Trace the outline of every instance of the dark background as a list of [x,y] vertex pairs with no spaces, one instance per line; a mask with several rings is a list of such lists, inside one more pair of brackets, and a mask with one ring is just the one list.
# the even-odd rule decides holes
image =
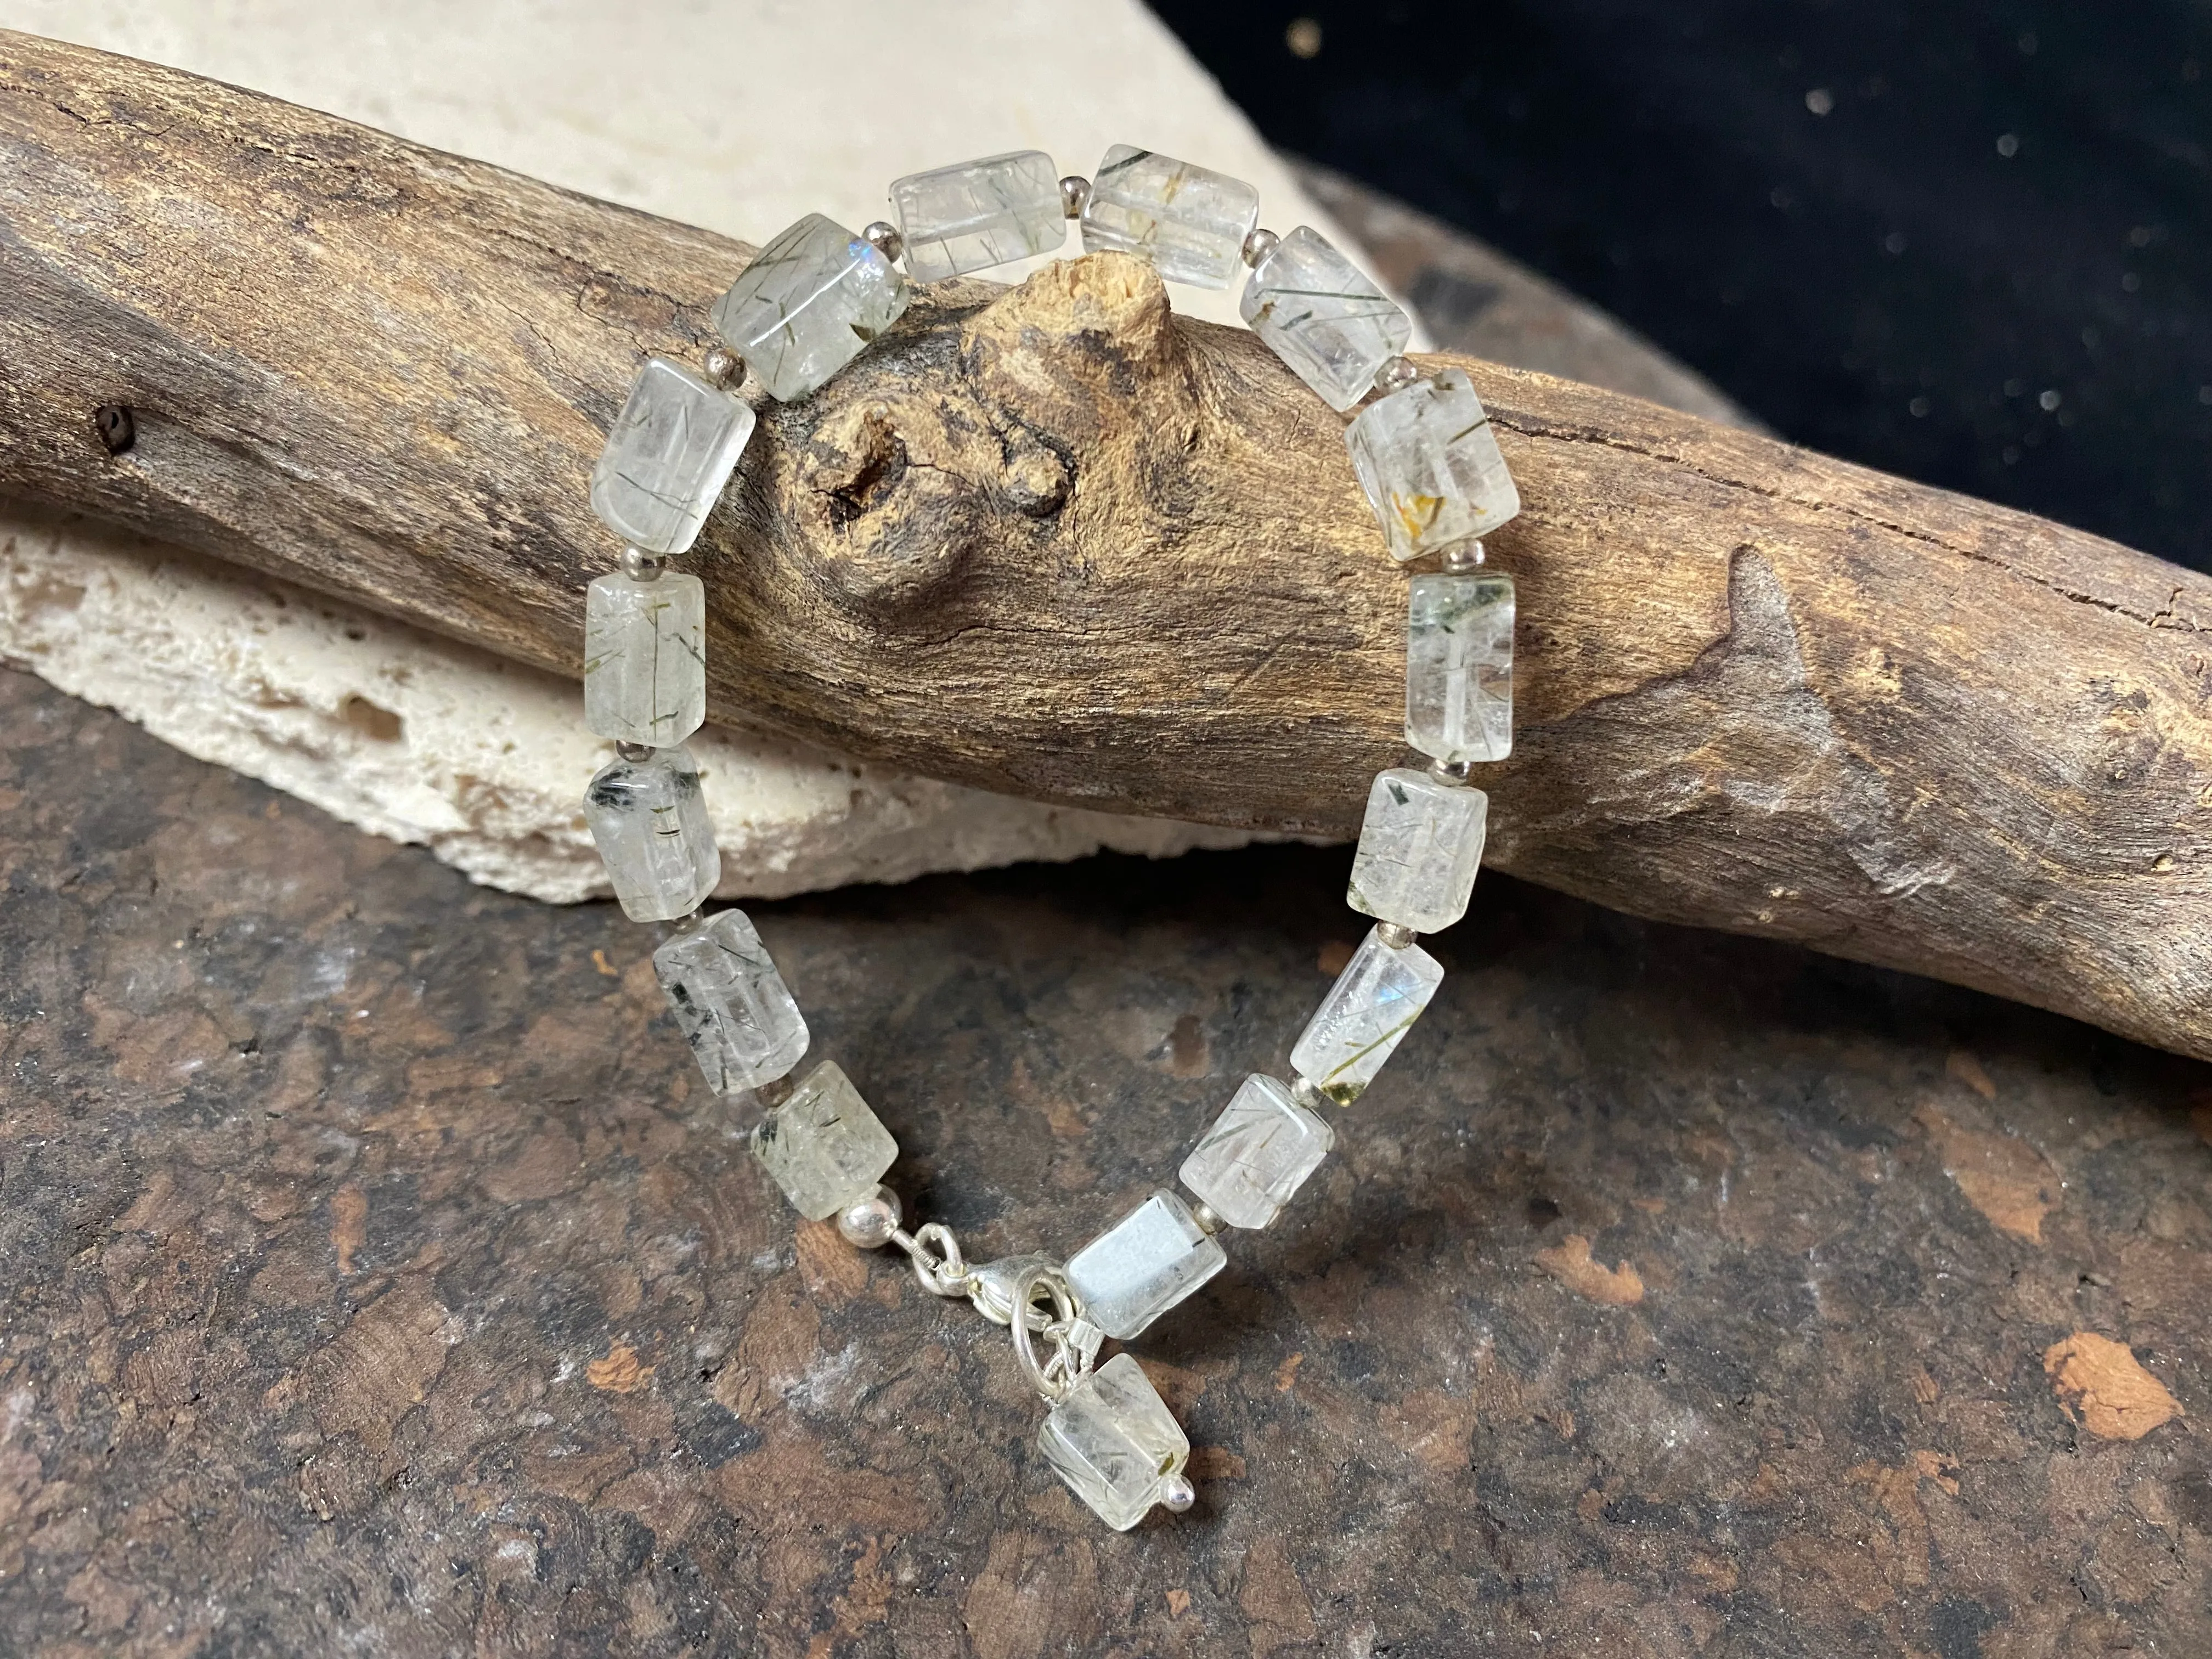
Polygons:
[[2184,0],[2096,4],[1730,3],[1729,0],[1304,0],[1290,6],[1218,0],[1154,0],[1155,7],[1278,148],[1328,165],[1456,224],[1606,307],[1710,379],[1785,437],[1830,453],[2049,516],[2205,570],[2212,557],[2212,5]]

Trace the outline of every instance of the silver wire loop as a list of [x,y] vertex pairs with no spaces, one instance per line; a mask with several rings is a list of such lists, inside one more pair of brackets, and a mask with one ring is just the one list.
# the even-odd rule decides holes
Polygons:
[[951,1231],[942,1224],[929,1223],[908,1234],[902,1229],[892,1233],[890,1241],[910,1256],[916,1277],[924,1288],[936,1296],[949,1297],[969,1295],[972,1276],[957,1241]]
[[1024,1376],[1044,1400],[1056,1404],[1077,1386],[1089,1372],[1098,1342],[1090,1334],[1097,1329],[1082,1318],[1081,1306],[1061,1270],[1051,1262],[1041,1261],[1026,1265],[1013,1283],[1014,1304],[1026,1314],[1041,1291],[1051,1297],[1054,1316],[1040,1333],[1053,1349],[1049,1359],[1039,1364],[1031,1333],[1031,1319],[1026,1316],[1010,1320],[1017,1360]]

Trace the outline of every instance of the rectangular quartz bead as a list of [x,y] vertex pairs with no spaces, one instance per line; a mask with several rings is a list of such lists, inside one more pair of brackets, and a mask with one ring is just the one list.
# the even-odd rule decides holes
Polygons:
[[1513,580],[1500,574],[1438,574],[1417,576],[1410,581],[1407,645],[1407,739],[1411,747],[1446,763],[1498,761],[1508,757],[1512,749],[1512,658],[1516,604]]
[[687,750],[680,746],[657,749],[641,761],[614,760],[596,773],[586,790],[583,811],[618,900],[629,919],[640,921],[668,921],[687,915],[711,893],[720,878],[720,854],[705,808],[699,773]]
[[1402,562],[1493,531],[1519,513],[1521,502],[1484,410],[1466,374],[1453,368],[1375,401],[1348,425],[1345,438],[1358,477],[1383,531],[1390,552]]
[[720,334],[771,395],[783,401],[793,401],[817,389],[896,320],[908,304],[909,291],[902,272],[866,240],[820,215],[809,215],[786,229],[763,248],[714,308],[713,320]]
[[1349,1104],[1362,1094],[1435,994],[1443,976],[1443,967],[1416,944],[1393,949],[1371,929],[1304,1030],[1291,1054],[1293,1068],[1339,1104]]
[[1298,1188],[1322,1163],[1334,1145],[1334,1130],[1325,1120],[1297,1102],[1287,1086],[1264,1073],[1249,1076],[1180,1168],[1180,1181],[1229,1224],[1249,1230],[1270,1225]]
[[595,579],[587,587],[583,680],[586,726],[601,738],[659,747],[681,744],[702,726],[705,710],[705,674],[703,657],[704,589],[698,577],[665,571],[653,580],[641,582],[619,572]]
[[1463,916],[1474,884],[1486,838],[1487,796],[1479,789],[1445,782],[1424,771],[1392,768],[1377,775],[1371,789],[1346,895],[1352,909],[1423,933],[1439,932]]
[[897,1158],[897,1144],[837,1064],[824,1061],[757,1127],[751,1135],[751,1150],[797,1212],[809,1219],[823,1220],[871,1193]]
[[1054,161],[1042,151],[1029,150],[996,155],[902,177],[891,185],[889,197],[905,244],[906,269],[915,282],[935,282],[1058,249],[1066,240],[1066,216]]
[[1087,253],[1111,250],[1149,260],[1164,279],[1210,289],[1226,288],[1242,267],[1243,242],[1257,224],[1259,198],[1255,188],[1238,179],[1146,150],[1118,144],[1109,149],[1100,164],[1081,215],[1082,242]]
[[628,544],[655,555],[678,555],[689,550],[731,475],[757,422],[748,404],[672,362],[655,356],[643,365],[605,442],[592,477],[589,499],[598,517]]
[[1193,1293],[1226,1263],[1219,1244],[1198,1226],[1188,1207],[1176,1193],[1158,1190],[1070,1259],[1064,1272],[1083,1304],[1086,1318],[1120,1340],[1135,1337],[1160,1316]]
[[1129,1353],[1119,1353],[1093,1371],[1052,1407],[1039,1431],[1038,1450],[1068,1487],[1109,1527],[1126,1532],[1165,1497],[1188,1462],[1190,1443],[1137,1361]]
[[1353,263],[1312,228],[1300,226],[1285,236],[1254,267],[1241,299],[1240,312],[1246,322],[1305,383],[1339,412],[1350,409],[1370,391],[1382,364],[1402,350],[1411,337],[1411,320]]
[[720,1094],[757,1088],[787,1075],[805,1054],[810,1038],[805,1018],[746,915],[730,908],[687,927],[660,945],[652,954],[654,970],[669,1005],[711,1088]]

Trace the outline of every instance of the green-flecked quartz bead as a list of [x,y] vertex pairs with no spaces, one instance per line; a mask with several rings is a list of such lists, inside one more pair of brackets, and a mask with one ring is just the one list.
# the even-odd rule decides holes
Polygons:
[[600,738],[657,747],[682,744],[704,724],[706,683],[703,649],[705,605],[703,585],[696,576],[665,570],[647,581],[618,572],[593,580],[586,590],[583,689],[586,726]]
[[1081,214],[1081,234],[1085,252],[1115,251],[1148,260],[1164,279],[1209,289],[1225,289],[1243,267],[1243,245],[1257,223],[1259,197],[1253,186],[1234,178],[1152,152],[1115,144],[1102,158]]
[[903,177],[894,182],[888,194],[903,241],[906,268],[914,282],[930,283],[1048,252],[1063,246],[1067,226],[1055,165],[1045,151],[1026,150],[988,157]]
[[1325,1159],[1334,1144],[1334,1131],[1327,1121],[1298,1103],[1289,1088],[1271,1076],[1250,1074],[1181,1166],[1178,1178],[1226,1224],[1246,1230],[1269,1226],[1297,1190]]
[[1487,796],[1481,790],[1443,781],[1425,771],[1389,768],[1374,780],[1349,882],[1346,902],[1352,909],[1419,933],[1436,933],[1464,915],[1477,874],[1486,835]]
[[1038,1450],[1066,1486],[1111,1528],[1125,1532],[1136,1525],[1156,1503],[1188,1507],[1190,1490],[1182,1475],[1191,1449],[1187,1437],[1133,1356],[1121,1352],[1100,1366],[1054,1405],[1039,1430]]
[[652,955],[656,977],[710,1087],[721,1095],[759,1087],[787,1075],[806,1052],[811,1036],[802,1013],[749,918],[741,910],[727,909],[690,924],[659,945]]
[[1302,1032],[1290,1056],[1295,1071],[1338,1104],[1349,1104],[1363,1093],[1432,998],[1443,977],[1443,966],[1416,944],[1393,946],[1371,929]]
[[689,750],[680,746],[657,749],[640,760],[617,758],[597,772],[585,793],[584,814],[625,915],[637,921],[672,921],[687,915],[711,894],[720,876],[719,852],[704,804],[700,775]]
[[867,240],[820,215],[808,215],[769,240],[715,305],[712,319],[721,337],[772,396],[787,402],[803,398],[823,385],[903,313],[910,294],[900,270]]
[[823,1220],[870,1194],[897,1157],[897,1144],[838,1065],[825,1060],[755,1128],[751,1136],[751,1152],[799,1212],[809,1219]]
[[1299,226],[1280,240],[1255,265],[1240,301],[1240,313],[1254,331],[1334,410],[1347,410],[1368,393],[1384,362],[1404,349],[1411,337],[1411,319],[1349,259],[1311,228]]
[[1407,639],[1407,742],[1416,750],[1447,763],[1496,762],[1508,757],[1512,749],[1513,651],[1516,601],[1513,580],[1501,573],[1448,573],[1418,575],[1409,584]]
[[1374,401],[1346,428],[1346,441],[1357,476],[1383,532],[1389,551],[1402,562],[1491,532],[1520,512],[1520,498],[1499,450],[1490,421],[1464,372],[1452,368]]
[[626,544],[658,556],[688,551],[731,475],[757,423],[753,410],[742,400],[670,361],[654,356],[643,364],[607,438],[590,482],[590,502],[600,520]]

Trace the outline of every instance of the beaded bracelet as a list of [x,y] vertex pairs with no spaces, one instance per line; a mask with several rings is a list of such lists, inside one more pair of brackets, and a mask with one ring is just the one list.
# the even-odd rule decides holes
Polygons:
[[[1042,151],[1003,155],[899,179],[889,191],[895,217],[857,234],[811,215],[769,241],[713,310],[722,346],[706,353],[703,375],[657,356],[641,369],[592,477],[592,507],[625,544],[621,569],[589,584],[586,617],[585,719],[618,753],[590,782],[584,811],[623,910],[633,920],[679,924],[653,954],[657,977],[713,1091],[762,1107],[750,1150],[795,1209],[860,1248],[901,1247],[929,1292],[962,1297],[1011,1332],[1019,1369],[1050,1407],[1038,1438],[1045,1461],[1109,1527],[1128,1529],[1155,1504],[1188,1509],[1188,1440],[1133,1358],[1097,1358],[1105,1339],[1133,1340],[1226,1265],[1219,1231],[1267,1227],[1330,1152],[1335,1133],[1320,1109],[1359,1097],[1434,994],[1443,970],[1415,941],[1464,915],[1485,842],[1487,797],[1466,783],[1471,766],[1510,751],[1513,582],[1482,567],[1481,534],[1516,514],[1520,501],[1468,377],[1455,369],[1425,377],[1403,356],[1410,319],[1322,236],[1304,226],[1282,237],[1257,228],[1258,193],[1246,183],[1146,150],[1114,146],[1092,180],[1060,177]],[[1365,403],[1345,433],[1353,466],[1395,559],[1425,562],[1409,586],[1406,738],[1431,764],[1383,770],[1372,785],[1346,899],[1376,921],[1291,1050],[1291,1083],[1250,1075],[1179,1168],[1183,1195],[1162,1188],[1064,1261],[1035,1253],[971,1267],[944,1224],[904,1229],[899,1200],[882,1183],[898,1145],[834,1060],[788,1084],[810,1042],[806,1023],[750,920],[737,908],[700,914],[720,873],[696,764],[683,744],[705,719],[702,583],[661,562],[689,550],[738,462],[757,419],[735,389],[748,373],[780,401],[811,395],[901,316],[913,282],[935,282],[1055,250],[1077,219],[1085,248],[1146,258],[1168,280],[1221,289],[1249,265],[1241,315],[1294,372],[1340,414]]]

